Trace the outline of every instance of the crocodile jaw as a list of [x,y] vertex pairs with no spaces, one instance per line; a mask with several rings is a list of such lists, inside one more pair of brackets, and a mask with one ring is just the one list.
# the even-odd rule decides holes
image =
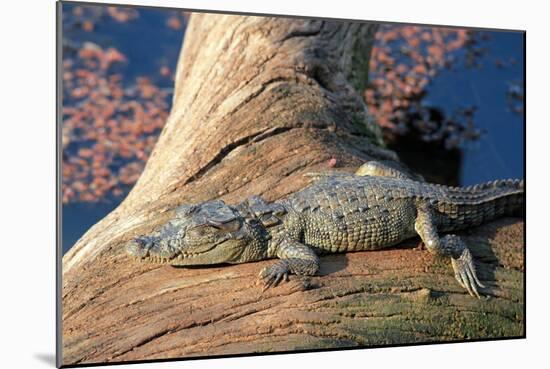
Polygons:
[[128,243],[126,248],[128,253],[139,261],[144,262],[163,264],[168,264],[176,266],[195,265],[202,265],[239,262],[241,256],[246,248],[245,244],[233,242],[226,240],[212,244],[206,247],[201,247],[201,251],[193,252],[177,250],[165,251],[168,249],[154,244],[143,243],[138,239],[134,239]]
[[183,253],[177,254],[172,257],[165,257],[148,251],[139,246],[136,241],[131,241],[127,246],[127,252],[134,258],[141,262],[155,263],[160,264],[167,264],[178,265],[186,263],[190,265],[195,263],[191,259],[195,258],[202,253],[189,253],[191,254]]

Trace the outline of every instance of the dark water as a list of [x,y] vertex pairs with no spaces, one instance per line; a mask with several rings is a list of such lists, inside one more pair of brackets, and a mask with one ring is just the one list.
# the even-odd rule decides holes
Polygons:
[[[114,47],[126,56],[129,62],[124,65],[123,74],[125,80],[132,81],[137,77],[146,76],[158,87],[172,89],[174,84],[168,79],[159,76],[159,70],[161,66],[167,66],[173,71],[176,66],[183,39],[184,29],[175,30],[166,26],[166,22],[171,13],[165,10],[147,9],[140,9],[138,18],[125,23],[120,23],[105,17],[96,22],[96,27],[93,32],[87,32],[77,27],[71,27],[74,17],[68,16],[64,18],[64,36],[76,45],[86,42],[93,42],[104,48]],[[63,253],[67,252],[82,235],[92,226],[117,207],[123,198],[106,200],[98,203],[73,202],[63,205],[62,212],[62,247]],[[63,4],[63,14],[70,14],[76,5],[70,4]]]
[[[477,141],[467,143],[463,149],[463,162],[460,175],[461,184],[466,185],[500,178],[523,177],[524,169],[524,127],[523,114],[511,112],[507,102],[506,91],[513,89],[512,82],[523,83],[523,35],[519,33],[501,32],[489,32],[490,38],[484,44],[489,51],[480,61],[480,68],[467,68],[463,66],[443,71],[432,81],[426,97],[426,103],[450,112],[458,107],[472,105],[478,106],[474,118],[476,127],[486,131]],[[141,9],[139,18],[128,23],[102,22],[93,33],[78,31],[66,32],[69,36],[81,42],[87,40],[95,42],[104,47],[114,46],[127,56],[129,62],[124,71],[125,78],[132,79],[138,76],[157,76],[160,65],[167,65],[174,71],[182,42],[183,30],[176,31],[168,28],[165,24],[168,14],[163,10],[147,10]],[[116,207],[118,203],[113,201],[106,203],[72,203],[63,206],[63,254],[67,251],[89,228]],[[161,87],[172,88],[170,81],[152,79]],[[498,60],[507,61],[505,69],[498,66]],[[72,5],[63,5],[68,10]],[[516,63],[507,63],[512,59]]]
[[[478,140],[466,143],[463,152],[463,162],[461,170],[460,181],[463,186],[502,178],[523,178],[524,168],[524,133],[525,123],[522,114],[512,112],[508,106],[506,93],[514,82],[522,83],[524,66],[523,53],[524,41],[522,33],[502,32],[489,32],[490,38],[486,45],[490,52],[480,60],[480,68],[469,68],[461,67],[451,71],[444,70],[434,79],[426,99],[430,104],[451,112],[455,106],[476,106],[475,119],[475,126],[485,131]],[[498,67],[497,60],[516,61],[512,64],[508,62],[506,67]]]
[[78,202],[64,205],[62,211],[62,223],[63,253],[69,250],[74,244],[86,231],[109,213],[116,208],[119,202],[112,202],[100,203]]
[[[75,17],[71,14],[76,5],[70,4],[63,4],[63,34],[64,40],[70,40],[71,44],[78,45],[84,42],[95,42],[103,48],[114,47],[124,54],[129,62],[124,65],[123,74],[125,80],[129,81],[141,76],[148,76],[158,87],[173,87],[172,83],[164,78],[158,78],[160,66],[167,65],[171,70],[175,69],[183,40],[184,28],[177,30],[167,27],[166,21],[175,11],[159,9],[139,9],[139,17],[126,22],[118,22],[105,15],[98,18],[89,16],[95,23],[94,30],[90,32],[82,30],[75,21]],[[90,6],[91,9],[100,7]]]

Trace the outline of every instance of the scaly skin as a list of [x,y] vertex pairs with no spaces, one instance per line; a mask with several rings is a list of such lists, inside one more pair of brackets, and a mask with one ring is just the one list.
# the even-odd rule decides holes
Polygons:
[[133,256],[146,261],[166,263],[177,266],[228,263],[242,263],[273,258],[281,259],[259,272],[266,288],[277,285],[281,280],[288,280],[288,274],[314,275],[319,267],[319,254],[374,250],[391,246],[411,237],[420,236],[429,251],[450,257],[457,281],[472,295],[479,297],[479,288],[484,287],[477,277],[471,253],[459,237],[455,235],[438,236],[440,232],[447,232],[472,227],[504,215],[521,215],[524,204],[524,185],[522,180],[501,180],[464,188],[457,188],[425,183],[421,177],[410,174],[388,163],[370,162],[362,166],[355,175],[338,173],[314,174],[320,179],[310,186],[283,200],[269,203],[256,196],[234,206],[228,205],[218,200],[205,202],[197,205],[183,205],[177,209],[174,217],[154,233],[134,239],[127,246],[127,251]]

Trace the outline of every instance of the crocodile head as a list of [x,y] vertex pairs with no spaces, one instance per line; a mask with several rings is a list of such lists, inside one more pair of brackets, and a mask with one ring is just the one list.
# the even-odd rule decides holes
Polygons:
[[262,225],[253,219],[248,219],[241,215],[237,209],[228,205],[221,201],[217,200],[194,205],[183,205],[176,209],[175,216],[157,231],[151,234],[135,238],[127,244],[127,253],[141,260],[181,266],[190,265],[202,265],[226,263],[239,263],[263,259],[267,254],[268,235]]

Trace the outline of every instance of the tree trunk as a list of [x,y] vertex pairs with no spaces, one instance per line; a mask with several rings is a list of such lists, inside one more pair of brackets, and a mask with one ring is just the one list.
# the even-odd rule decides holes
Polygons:
[[149,231],[167,219],[176,205],[220,198],[231,204],[256,193],[272,201],[302,188],[307,182],[304,172],[324,170],[335,164],[338,169],[351,171],[369,159],[398,160],[394,153],[384,148],[379,129],[368,117],[361,94],[366,84],[370,51],[376,26],[368,23],[256,17],[194,14],[188,27],[176,74],[174,102],[170,117],[140,179],[122,205],[89,230],[63,258],[62,323],[64,364],[103,362],[342,347],[513,336],[524,335],[523,296],[523,222],[506,218],[465,234],[480,262],[480,275],[493,283],[486,291],[492,298],[480,300],[471,297],[455,282],[450,264],[412,246],[419,243],[414,240],[392,250],[323,256],[319,275],[311,278],[290,277],[292,281],[263,293],[256,281],[258,271],[271,261],[229,266],[181,269],[168,266],[138,263],[124,254],[123,242]]

